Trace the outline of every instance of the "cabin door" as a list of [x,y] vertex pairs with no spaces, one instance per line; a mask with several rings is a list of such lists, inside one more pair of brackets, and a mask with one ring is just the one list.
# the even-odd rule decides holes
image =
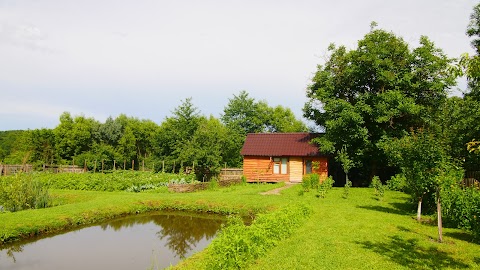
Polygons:
[[301,157],[290,157],[289,163],[290,171],[289,169],[290,174],[289,181],[292,182],[300,182],[302,181],[303,171],[303,161]]

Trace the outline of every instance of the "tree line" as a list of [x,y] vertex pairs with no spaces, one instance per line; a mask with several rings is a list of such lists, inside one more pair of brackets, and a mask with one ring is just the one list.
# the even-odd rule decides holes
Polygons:
[[150,120],[140,119],[122,114],[114,118],[109,116],[103,124],[97,120],[80,115],[72,116],[68,111],[61,114],[58,125],[52,129],[39,129],[23,131],[0,132],[0,159],[3,163],[14,164],[32,163],[39,167],[43,164],[73,164],[82,166],[86,165],[93,170],[94,161],[103,162],[106,170],[112,169],[116,160],[117,167],[131,169],[147,164],[151,170],[156,163],[156,169],[166,168],[166,170],[178,172],[182,166],[194,166],[197,174],[216,173],[224,166],[241,167],[242,161],[240,150],[248,132],[295,132],[307,130],[305,124],[296,118],[290,109],[282,106],[270,107],[266,101],[257,101],[244,90],[230,98],[220,118],[203,115],[190,98],[183,100],[162,123],[158,124]]

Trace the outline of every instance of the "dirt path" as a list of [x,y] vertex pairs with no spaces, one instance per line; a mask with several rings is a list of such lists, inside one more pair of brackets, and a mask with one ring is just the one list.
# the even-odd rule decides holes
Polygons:
[[285,186],[278,188],[270,190],[266,192],[260,193],[262,195],[280,195],[280,191],[281,191],[285,189],[289,188],[299,183],[296,183],[287,182],[286,181]]

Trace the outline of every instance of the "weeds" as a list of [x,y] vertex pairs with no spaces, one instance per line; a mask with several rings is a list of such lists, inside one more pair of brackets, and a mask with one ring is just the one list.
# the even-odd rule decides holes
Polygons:
[[33,178],[32,174],[16,174],[18,175],[7,177],[2,177],[0,180],[0,205],[2,209],[13,212],[28,209],[46,208],[50,205],[51,201],[47,188],[40,182]]

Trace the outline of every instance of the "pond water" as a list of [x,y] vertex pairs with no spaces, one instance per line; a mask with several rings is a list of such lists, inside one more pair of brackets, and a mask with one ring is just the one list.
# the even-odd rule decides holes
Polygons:
[[131,216],[61,234],[40,239],[31,239],[27,242],[17,242],[13,244],[0,247],[0,269],[4,270],[11,269],[36,269],[40,270],[47,269],[91,269],[130,269],[161,269],[177,263],[181,260],[206,247],[215,236],[225,219],[216,215],[194,215],[178,213],[158,213],[154,214]]

